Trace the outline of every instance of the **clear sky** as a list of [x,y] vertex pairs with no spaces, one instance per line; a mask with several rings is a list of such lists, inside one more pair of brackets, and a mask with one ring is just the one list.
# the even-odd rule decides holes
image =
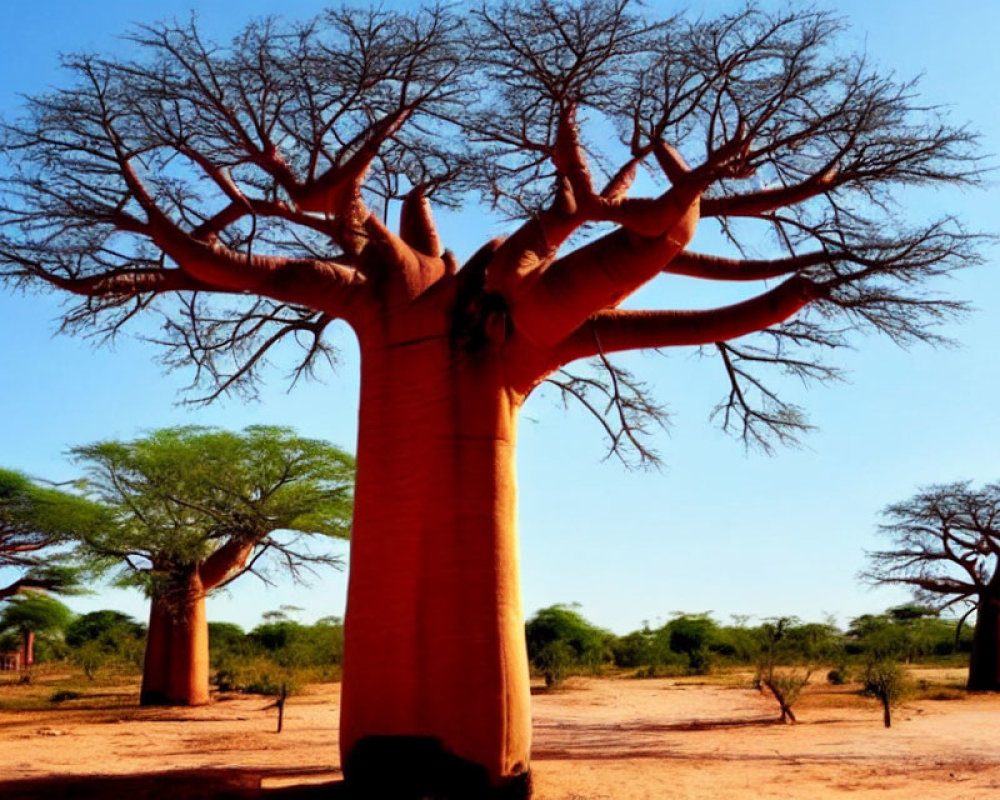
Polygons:
[[[673,428],[656,443],[666,462],[660,472],[628,472],[604,456],[600,430],[578,410],[565,411],[548,396],[531,397],[522,420],[518,455],[522,578],[526,614],[555,602],[579,602],[586,617],[621,634],[679,611],[765,616],[792,613],[813,621],[833,612],[840,622],[906,600],[906,593],[868,589],[857,582],[866,549],[875,548],[879,509],[930,482],[997,480],[1000,437],[996,344],[1000,339],[1000,250],[986,248],[987,264],[950,282],[952,295],[974,302],[977,313],[947,332],[962,342],[959,350],[899,349],[883,339],[857,338],[855,351],[840,354],[838,363],[850,370],[850,383],[804,390],[793,382],[784,387],[818,427],[798,450],[779,449],[773,457],[745,451],[706,420],[726,388],[720,366],[680,350],[663,357],[637,356],[629,363],[673,412]],[[357,362],[350,333],[337,331],[346,355],[336,373],[286,392],[285,366],[277,362],[257,404],[225,399],[207,408],[178,405],[190,374],[162,372],[156,347],[125,336],[111,346],[95,346],[57,333],[58,297],[0,293],[0,464],[55,480],[77,475],[64,453],[71,446],[175,424],[285,424],[353,450],[357,409]],[[998,108],[1000,4],[944,3],[924,0],[817,3],[843,13],[853,24],[842,45],[866,50],[881,68],[906,78],[923,73],[922,95],[981,132],[984,152],[1000,154],[1000,112]],[[5,40],[0,52],[0,115],[16,113],[19,95],[61,83],[57,54],[85,49],[120,52],[124,46],[116,37],[131,22],[188,16],[192,0],[100,1],[44,0],[4,8]],[[248,575],[209,605],[209,618],[253,626],[262,612],[287,603],[305,608],[302,620],[343,613],[346,576],[326,574],[307,589],[286,584],[267,590]],[[276,11],[292,19],[310,16],[324,7],[318,0],[285,0],[280,5],[259,0],[212,0],[198,8],[203,29],[223,40],[252,16]],[[996,178],[983,191],[924,194],[913,215],[952,213],[973,230],[998,232]],[[499,229],[472,207],[443,221],[444,242],[463,257]],[[101,589],[96,594],[69,600],[75,611],[114,607],[145,619],[145,604],[137,592]],[[706,14],[738,4],[713,0],[697,4]]]

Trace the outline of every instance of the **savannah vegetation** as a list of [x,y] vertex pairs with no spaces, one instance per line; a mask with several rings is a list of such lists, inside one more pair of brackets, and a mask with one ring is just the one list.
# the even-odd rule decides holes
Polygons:
[[[906,675],[910,667],[963,667],[972,649],[972,628],[966,627],[956,639],[957,620],[937,618],[928,609],[909,605],[857,617],[843,631],[828,623],[806,623],[789,616],[754,623],[742,618],[725,625],[706,614],[676,614],[663,624],[617,635],[592,624],[572,603],[538,610],[525,626],[527,648],[540,691],[574,691],[574,677],[633,679],[665,678],[707,680],[759,692],[775,699],[775,720],[795,722],[794,706],[805,687],[835,686],[877,699],[883,707],[883,721],[889,725],[891,708],[907,696],[952,699],[962,696],[956,687],[909,680]],[[0,693],[0,709],[54,708],[72,701],[93,702],[116,697],[118,702],[138,702],[147,629],[144,624],[117,611],[102,610],[76,615],[55,599],[28,596],[0,611],[0,650],[18,645],[26,626],[36,632],[36,663],[28,673],[0,673],[0,687],[40,675],[47,692],[30,702]],[[264,614],[259,624],[247,631],[229,622],[209,622],[212,691],[269,695],[296,694],[307,685],[340,680],[345,636],[341,618],[323,617],[310,624],[297,621],[303,609],[284,607]]]

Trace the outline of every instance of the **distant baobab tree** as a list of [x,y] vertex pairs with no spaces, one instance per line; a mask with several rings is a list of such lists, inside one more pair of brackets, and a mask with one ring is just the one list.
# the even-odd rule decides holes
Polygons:
[[297,577],[320,566],[340,566],[342,560],[321,548],[311,549],[308,539],[318,537],[348,538],[355,461],[350,455],[325,442],[302,437],[283,427],[255,426],[239,432],[197,427],[164,428],[132,441],[105,441],[73,448],[70,453],[86,470],[88,490],[114,513],[115,524],[80,537],[78,551],[90,561],[116,571],[117,583],[141,587],[151,599],[140,699],[141,705],[197,705],[209,702],[209,631],[206,613],[206,598],[249,573],[270,581],[262,567],[269,561]]
[[967,689],[977,691],[1000,691],[1000,484],[992,483],[976,489],[967,481],[925,488],[907,501],[886,507],[884,514],[888,521],[879,530],[891,543],[887,549],[868,553],[870,567],[862,576],[875,584],[907,586],[914,591],[919,601],[941,610],[965,603],[969,606],[965,616],[976,615]]

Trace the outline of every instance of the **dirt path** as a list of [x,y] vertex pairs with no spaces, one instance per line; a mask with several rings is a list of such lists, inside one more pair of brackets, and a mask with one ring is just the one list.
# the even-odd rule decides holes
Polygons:
[[[879,708],[844,691],[818,686],[800,702],[798,726],[774,725],[774,703],[747,688],[668,680],[576,679],[566,691],[534,696],[535,738],[533,761],[537,800],[635,800],[669,798],[790,798],[861,797],[947,800],[1000,797],[1000,697],[976,696],[950,702],[927,700],[903,705],[891,730],[881,727]],[[265,697],[234,697],[200,709],[138,709],[130,705],[96,709],[83,697],[50,711],[0,712],[0,780],[64,775],[125,775],[169,770],[243,768],[265,774],[265,787],[339,778],[336,739],[338,686],[320,686],[288,701],[284,733],[275,734],[276,712]]]

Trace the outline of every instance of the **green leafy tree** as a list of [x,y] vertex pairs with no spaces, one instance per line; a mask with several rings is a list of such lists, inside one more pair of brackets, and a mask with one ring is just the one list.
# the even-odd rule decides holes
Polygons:
[[343,623],[339,617],[324,617],[309,626],[289,619],[284,611],[264,613],[262,623],[246,634],[237,626],[227,623],[210,623],[212,662],[216,670],[214,681],[221,690],[278,694],[284,688],[293,693],[305,681],[328,680],[338,676],[343,657]]
[[526,623],[525,630],[528,654],[531,661],[544,677],[547,686],[551,687],[559,684],[572,669],[594,671],[611,659],[611,642],[613,638],[609,632],[594,625],[584,618],[572,605],[557,604],[540,610]]
[[665,625],[670,650],[683,655],[687,661],[687,669],[694,674],[704,674],[710,671],[711,665],[710,646],[718,640],[719,632],[718,624],[705,614],[681,614]]
[[903,670],[897,660],[888,657],[868,659],[865,664],[864,681],[865,691],[878,699],[882,706],[884,727],[891,728],[892,716],[892,709],[905,695],[907,688],[907,682]]
[[79,570],[71,565],[70,546],[81,537],[95,533],[112,523],[108,510],[88,499],[54,488],[42,486],[16,471],[0,468],[0,572],[9,570],[21,575],[8,585],[0,585],[0,601],[29,589],[42,589],[67,593],[78,590]]
[[612,654],[614,663],[616,667],[631,668],[642,667],[652,665],[655,661],[655,651],[656,645],[654,632],[647,627],[615,638],[611,644]]
[[60,639],[63,632],[70,623],[73,615],[69,608],[56,599],[36,591],[30,591],[10,599],[0,612],[0,634],[11,632],[19,637],[24,658],[22,663],[29,668],[34,662],[34,642],[36,637],[46,637]]
[[95,678],[97,670],[109,663],[130,668],[141,667],[146,633],[145,627],[130,616],[119,611],[106,609],[87,613],[75,618],[66,628],[64,639],[67,646],[71,649],[70,656],[84,671],[89,680]]
[[196,427],[164,429],[132,441],[107,441],[72,449],[73,458],[85,467],[90,489],[116,513],[117,523],[114,528],[82,538],[86,552],[118,570],[119,583],[142,586],[152,599],[141,698],[143,704],[200,704],[208,701],[209,642],[204,598],[249,572],[268,582],[268,555],[300,581],[320,566],[340,566],[340,558],[310,546],[310,538],[347,538],[349,531],[354,471],[353,458],[341,450],[322,441],[304,438],[285,428],[257,426],[239,433]]
[[852,621],[848,633],[853,639],[864,660],[864,691],[880,701],[883,711],[883,722],[885,727],[891,727],[891,710],[903,696],[907,687],[905,676],[900,664],[902,660],[912,658],[915,645],[912,624],[923,617],[927,610],[913,604],[889,609],[884,615],[864,615]]
[[110,646],[122,635],[141,640],[145,634],[145,628],[131,616],[119,611],[106,609],[86,613],[75,618],[67,627],[65,633],[65,643],[71,647],[78,647],[87,642],[96,641]]
[[249,649],[249,645],[246,634],[242,627],[234,623],[224,622],[208,622],[210,651],[212,666],[217,667],[217,659],[225,657],[233,653],[244,653]]

